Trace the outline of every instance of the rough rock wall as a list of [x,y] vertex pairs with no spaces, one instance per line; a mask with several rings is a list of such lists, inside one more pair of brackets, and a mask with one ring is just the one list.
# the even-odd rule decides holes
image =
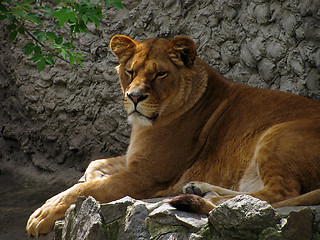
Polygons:
[[185,35],[194,39],[197,45],[199,57],[230,79],[256,87],[285,91],[320,100],[320,2],[316,0],[253,1],[245,0],[199,0],[146,0],[138,1],[124,1],[125,10],[111,8],[105,10],[106,18],[99,29],[90,28],[92,35],[81,36],[77,44],[82,51],[88,54],[88,61],[84,64],[86,68],[76,67],[71,69],[65,64],[60,62],[54,67],[47,67],[39,75],[36,69],[24,61],[22,51],[17,46],[23,46],[25,39],[18,39],[13,45],[5,40],[6,32],[1,27],[0,54],[0,150],[1,170],[18,171],[16,166],[20,166],[20,173],[38,178],[47,173],[51,173],[65,181],[78,177],[88,164],[90,160],[122,154],[126,151],[130,129],[127,125],[122,107],[122,99],[120,88],[114,68],[117,62],[108,47],[108,43],[113,35],[118,34],[128,35],[136,40],[141,40],[152,37],[162,37],[171,38],[177,35]]

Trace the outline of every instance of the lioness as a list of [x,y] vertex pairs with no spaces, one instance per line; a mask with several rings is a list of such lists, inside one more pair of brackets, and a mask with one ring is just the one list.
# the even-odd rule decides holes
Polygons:
[[158,38],[137,42],[126,36],[116,35],[111,39],[110,46],[112,51],[118,58],[120,64],[117,68],[124,96],[124,104],[132,130],[129,148],[126,155],[115,158],[98,160],[91,162],[85,173],[85,182],[79,183],[50,199],[30,216],[26,229],[29,235],[37,236],[51,231],[55,220],[63,217],[66,210],[80,196],[92,196],[100,202],[109,202],[128,195],[138,199],[172,195],[182,192],[193,194],[178,196],[171,201],[172,205],[182,209],[207,213],[218,204],[240,193],[246,193],[269,202],[275,206],[310,204],[320,204],[320,157],[320,103],[309,99],[281,92],[256,89],[228,81],[196,56],[196,47],[194,42],[186,37],[179,36],[169,40]]

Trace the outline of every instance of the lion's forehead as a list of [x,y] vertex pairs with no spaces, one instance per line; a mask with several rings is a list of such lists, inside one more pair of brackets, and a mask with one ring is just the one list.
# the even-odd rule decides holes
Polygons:
[[170,67],[168,64],[168,61],[170,60],[164,59],[163,61],[159,61],[159,59],[155,59],[151,58],[147,60],[136,59],[131,62],[127,67],[127,69],[129,69],[137,73],[152,74],[154,74],[161,71],[168,71]]
[[162,56],[164,57],[159,57],[155,58],[151,57],[149,59],[145,60],[138,57],[137,58],[133,57],[132,61],[129,61],[125,68],[132,71],[137,75],[153,75],[160,72],[174,72],[176,69],[176,67],[170,60],[167,56]]
[[170,61],[168,54],[168,41],[164,39],[158,38],[156,39],[152,39],[149,41],[140,42],[137,46],[136,50],[133,56],[129,62],[128,62],[126,67],[131,70],[136,71],[140,69],[144,69],[155,72],[158,71],[162,71]]

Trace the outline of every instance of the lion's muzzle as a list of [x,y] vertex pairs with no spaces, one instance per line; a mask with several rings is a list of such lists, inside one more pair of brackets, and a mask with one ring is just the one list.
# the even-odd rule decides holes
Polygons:
[[147,99],[148,97],[148,95],[147,94],[131,93],[127,93],[128,98],[133,102],[135,106],[140,102]]

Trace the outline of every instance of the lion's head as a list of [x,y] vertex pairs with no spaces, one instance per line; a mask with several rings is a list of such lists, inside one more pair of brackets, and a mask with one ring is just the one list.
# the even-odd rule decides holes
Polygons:
[[124,96],[124,102],[129,121],[134,125],[137,124],[146,126],[150,126],[165,117],[172,115],[180,110],[189,100],[195,97],[191,96],[193,87],[193,82],[196,71],[194,65],[196,57],[196,47],[194,42],[190,38],[178,36],[171,40],[159,38],[150,39],[140,42],[135,41],[126,36],[120,35],[116,35],[111,39],[110,46],[111,50],[118,58],[120,65],[116,68],[118,72]]

